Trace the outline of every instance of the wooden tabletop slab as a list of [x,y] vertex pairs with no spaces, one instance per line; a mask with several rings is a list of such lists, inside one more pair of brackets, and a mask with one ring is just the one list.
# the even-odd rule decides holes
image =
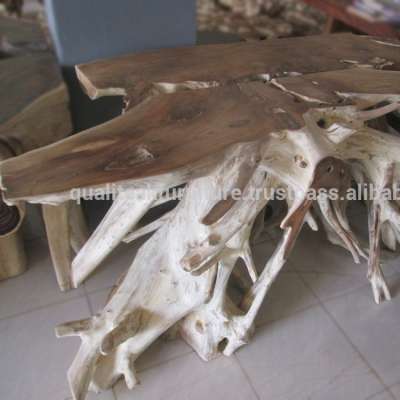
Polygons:
[[[72,189],[161,175],[191,165],[207,164],[211,156],[220,153],[233,143],[266,140],[274,132],[287,129],[292,130],[298,129],[304,125],[303,115],[309,108],[341,104],[343,100],[336,92],[387,93],[400,94],[400,72],[383,71],[361,68],[355,73],[352,69],[319,73],[296,77],[281,78],[276,81],[280,87],[270,83],[258,82],[237,83],[209,89],[178,92],[174,94],[156,96],[132,109],[114,120],[49,146],[2,163],[0,169],[3,189],[7,198],[14,199],[67,191]],[[304,101],[293,93],[314,97],[314,101]]]
[[[216,82],[224,84],[237,80],[251,79],[261,74],[277,77],[292,73],[305,74],[351,68],[355,66],[348,60],[362,64],[372,64],[375,58],[392,61],[391,70],[400,70],[400,48],[381,44],[374,37],[360,36],[346,33],[342,34],[314,36],[228,44],[200,46],[147,52],[100,61],[78,66],[77,71],[82,84],[91,98],[97,98],[105,95],[126,94],[131,104],[135,104],[143,99],[156,83],[179,83],[192,81],[201,82]],[[396,44],[400,46],[400,41],[386,39],[381,41]]]

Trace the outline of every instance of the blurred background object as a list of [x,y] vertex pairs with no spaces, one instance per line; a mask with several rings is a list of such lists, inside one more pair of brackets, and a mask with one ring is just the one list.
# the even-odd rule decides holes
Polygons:
[[400,0],[354,0],[350,6],[349,11],[361,16],[374,22],[386,22],[391,23],[394,25],[399,26],[400,22]]
[[40,14],[43,9],[43,0],[0,0],[0,13],[3,14],[16,15],[17,17],[32,18],[36,18]]
[[322,33],[326,19],[323,13],[307,5],[301,1],[295,0],[197,0],[197,9],[198,31],[219,31],[227,33],[235,34],[245,39],[259,39],[294,36],[301,36],[311,34]]
[[[233,37],[249,40],[254,39],[262,39],[325,33],[340,31],[349,31],[391,37],[399,37],[400,21],[400,0],[197,0],[197,27],[202,43],[205,36],[209,42],[211,32],[215,34],[224,34],[226,38]],[[9,13],[26,18],[39,17],[44,23],[43,0],[0,0],[0,13]],[[165,13],[158,9],[155,15],[161,16]],[[218,36],[218,43],[223,36]],[[64,5],[70,3],[63,1]]]
[[120,0],[113,2],[106,0],[87,1],[77,0],[44,0],[49,29],[60,64],[63,70],[64,76],[70,89],[72,112],[75,130],[79,132],[104,122],[120,114],[122,109],[122,98],[104,98],[92,101],[83,93],[76,78],[74,65],[89,62],[97,59],[114,57],[119,55],[146,50],[195,44],[196,36],[196,18],[195,0],[170,0],[166,2],[158,0],[135,1],[129,0]]
[[21,0],[0,0],[0,4],[2,4],[6,12],[10,14],[15,14],[20,17],[22,14],[23,2],[25,1]]
[[357,33],[386,37],[400,38],[399,22],[400,20],[400,4],[399,0],[302,0],[306,3],[322,12],[328,17],[325,29],[326,33],[345,31],[350,31]]
[[[201,35],[205,32],[212,32],[236,35],[245,39],[253,39],[294,36],[298,35],[317,34],[322,32],[326,18],[323,13],[298,0],[197,0],[197,27]],[[9,13],[26,18],[33,18],[39,15],[42,20],[43,12],[43,0],[0,0],[0,12]],[[164,13],[158,10],[155,14],[163,17]],[[70,1],[63,1],[62,4],[67,5]],[[117,8],[114,2],[113,9]]]

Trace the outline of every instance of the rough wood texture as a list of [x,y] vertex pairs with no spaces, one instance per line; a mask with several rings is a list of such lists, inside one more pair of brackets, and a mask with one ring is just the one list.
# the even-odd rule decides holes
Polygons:
[[[9,152],[7,158],[45,146],[63,139],[73,131],[69,111],[69,101],[67,89],[62,80],[59,68],[55,57],[49,49],[40,27],[35,23],[7,18],[0,18],[1,57],[0,62],[0,79],[2,83],[2,90],[0,94],[1,113],[0,118],[0,146]],[[65,215],[64,206],[52,208],[51,217],[46,216],[50,213],[44,210],[46,224],[51,252],[60,286],[64,290],[70,288],[69,282],[72,277],[65,275],[70,268],[72,256],[67,254],[62,243],[65,238],[61,233],[69,229],[69,221],[70,215]],[[26,259],[22,254],[23,248],[21,239],[15,239],[13,246],[9,248],[8,258],[2,254],[0,263],[7,262],[9,258],[22,261]],[[20,213],[17,228],[11,227],[16,236],[20,236],[18,229],[24,217]],[[4,228],[0,242],[5,234],[11,234],[10,230],[6,230],[4,217],[0,229]],[[4,215],[13,215],[13,208],[7,208],[3,203]],[[81,225],[77,219],[77,236],[83,231]],[[76,246],[83,243],[82,234],[75,242]],[[15,268],[21,272],[25,269],[15,263]],[[8,221],[13,221],[9,216]],[[55,226],[52,221],[57,221]],[[6,243],[11,243],[9,238]],[[3,273],[3,278],[8,277]]]
[[[153,67],[137,70],[133,61],[121,68],[121,63],[99,62],[109,70],[95,84],[106,93],[122,94],[116,87],[130,93],[149,85],[159,88],[141,103],[115,120],[43,149],[3,162],[0,166],[1,184],[9,203],[22,199],[45,203],[62,203],[71,197],[70,189],[115,183],[119,193],[108,214],[72,263],[72,282],[75,287],[83,282],[121,241],[130,241],[150,232],[155,232],[140,248],[127,272],[116,285],[103,311],[89,319],[68,323],[57,328],[58,336],[81,336],[82,344],[68,374],[74,399],[83,400],[89,390],[105,390],[123,377],[130,389],[137,384],[134,362],[151,343],[168,330],[178,332],[205,361],[222,354],[229,355],[247,343],[254,329],[254,320],[265,296],[287,260],[304,223],[316,230],[321,223],[331,243],[347,248],[357,264],[362,258],[369,258],[368,275],[376,303],[391,298],[379,262],[380,241],[393,249],[400,240],[400,211],[394,201],[382,197],[370,204],[370,247],[368,252],[352,231],[346,214],[347,202],[345,196],[353,181],[371,183],[382,192],[398,179],[400,139],[391,126],[386,133],[372,126],[386,126],[381,120],[400,109],[400,71],[381,71],[382,67],[398,69],[399,43],[344,35],[343,40],[349,47],[349,53],[327,54],[320,44],[333,38],[304,38],[311,50],[318,43],[318,63],[308,66],[297,58],[299,41],[283,42],[282,49],[292,48],[293,61],[283,49],[279,58],[277,43],[263,43],[265,54],[275,54],[268,64],[274,73],[246,60],[248,49],[247,44],[235,45],[235,57],[242,63],[230,65],[222,55],[230,46],[220,48],[218,59],[224,69],[216,73],[218,62],[212,46],[208,58],[206,49],[171,50],[178,59],[165,59],[164,73],[161,54],[152,53]],[[280,189],[287,191],[288,212],[281,222],[282,238],[260,274],[255,268],[249,243],[253,225],[257,224],[274,191]],[[146,211],[165,201],[167,191],[184,184],[184,195],[174,209],[146,226],[139,222]],[[229,283],[240,258],[245,264],[252,282],[237,300],[228,293]],[[277,66],[290,64],[303,68],[303,74],[276,75]],[[93,65],[79,68],[84,86],[98,75]],[[180,69],[196,51],[205,52],[191,70]],[[321,194],[316,200],[309,197],[310,190],[336,190],[336,199]],[[201,85],[198,79],[203,76],[219,84]],[[227,80],[228,66],[232,69]]]
[[89,236],[84,216],[81,207],[74,201],[70,201],[56,206],[50,205],[43,205],[42,209],[52,261],[54,266],[58,283],[61,290],[66,291],[73,288],[72,279],[71,265],[74,253],[78,253],[85,244]]
[[[198,173],[194,165],[207,167],[210,158],[238,141],[250,141],[265,138],[279,130],[301,128],[303,121],[303,115],[310,106],[327,104],[339,105],[344,99],[335,92],[350,93],[354,92],[382,94],[389,93],[398,94],[400,81],[398,72],[370,70],[362,67],[355,74],[353,69],[313,74],[302,77],[290,77],[273,80],[271,86],[260,82],[252,82],[227,85],[210,90],[183,91],[167,96],[156,96],[141,104],[112,121],[37,151],[3,163],[1,167],[2,184],[6,189],[6,198],[29,198],[49,193],[63,192],[78,187],[94,186],[126,180],[146,178],[172,172],[181,168],[183,175],[186,167],[191,166],[189,173],[194,176]],[[310,102],[293,101],[280,87],[281,84],[299,100],[301,96],[314,100]],[[302,87],[301,95],[295,95],[299,85]]]
[[72,252],[70,244],[70,227],[68,219],[69,214],[68,209],[70,203],[66,203],[58,206],[46,205],[42,207],[50,251],[55,270],[58,283],[62,291],[68,290],[72,288],[71,279],[71,272]]
[[[392,47],[379,44],[371,37],[357,36],[350,34],[339,34],[332,36],[315,36],[286,39],[274,39],[267,41],[258,41],[225,45],[210,45],[157,51],[125,56],[78,66],[77,71],[82,84],[92,99],[107,95],[126,95],[129,102],[134,105],[152,90],[168,91],[168,85],[161,84],[191,84],[205,85],[233,83],[232,81],[259,79],[261,74],[266,79],[297,73],[303,74],[352,68],[353,64],[344,62],[350,59],[361,64],[372,64],[376,57],[389,60],[395,64],[391,69],[400,69],[400,53]],[[336,44],[332,51],[332,42]]]

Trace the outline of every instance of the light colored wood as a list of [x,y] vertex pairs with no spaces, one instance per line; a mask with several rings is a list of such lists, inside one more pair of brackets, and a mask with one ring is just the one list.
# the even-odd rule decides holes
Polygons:
[[[307,189],[338,189],[341,195],[350,187],[351,177],[358,179],[350,164],[356,160],[367,170],[380,171],[389,158],[399,161],[400,139],[366,127],[366,121],[399,108],[400,95],[391,105],[361,112],[353,106],[313,108],[304,114],[304,127],[296,130],[284,130],[268,139],[234,146],[221,157],[217,167],[203,177],[192,179],[187,186],[184,197],[174,211],[163,217],[158,229],[139,250],[127,274],[118,285],[103,312],[92,318],[91,325],[71,333],[83,337],[82,345],[76,358],[69,371],[69,379],[74,398],[83,399],[89,387],[95,390],[107,390],[121,375],[130,389],[138,383],[133,362],[154,340],[168,329],[177,325],[180,334],[204,360],[209,360],[221,354],[229,355],[247,343],[254,329],[254,321],[264,299],[288,258],[303,224],[310,219],[316,224],[309,211],[313,202],[306,198]],[[259,277],[252,277],[255,281],[245,296],[240,306],[235,305],[227,293],[228,280],[239,258],[252,265],[248,244],[253,224],[269,198],[252,199],[247,195],[257,188],[277,189],[282,187],[292,189],[295,196],[289,204],[289,211],[281,224],[284,234],[274,253]],[[318,204],[332,241],[348,249],[356,261],[368,256],[350,229],[345,212],[345,204],[327,199],[319,199]],[[377,259],[378,253],[371,251],[370,278],[376,302],[391,298]],[[241,186],[244,190],[243,199],[216,207],[216,190],[223,189],[228,191]],[[317,123],[324,117],[329,125],[336,124],[336,129],[321,129]],[[368,96],[368,102],[379,104],[381,98],[379,94]],[[378,185],[380,177],[369,173],[369,180]],[[131,204],[128,190],[121,209]],[[361,100],[366,101],[365,94],[359,94]],[[119,228],[110,226],[113,232],[118,232]],[[255,270],[248,264],[250,274]],[[398,221],[398,214],[390,221]],[[376,240],[371,242],[371,246],[376,246]],[[346,162],[340,159],[342,154]]]
[[71,266],[74,252],[78,253],[84,246],[89,237],[88,230],[81,206],[74,201],[70,201],[59,205],[43,205],[42,208],[44,221],[51,255],[58,283],[62,291],[71,290],[74,286]]
[[89,238],[89,233],[87,223],[81,205],[74,201],[69,202],[69,214],[70,236],[70,242],[71,246],[75,253],[79,252],[85,244]]
[[74,287],[78,287],[89,275],[122,240],[126,235],[139,221],[150,207],[156,198],[157,192],[147,198],[142,200],[137,197],[135,191],[122,191],[118,195],[113,204],[101,223],[76,257],[73,262],[73,283]]
[[58,283],[61,290],[64,291],[70,290],[73,286],[71,280],[71,275],[72,249],[70,243],[70,238],[69,203],[56,206],[48,205],[42,205],[43,214],[47,235],[48,242],[53,263]]

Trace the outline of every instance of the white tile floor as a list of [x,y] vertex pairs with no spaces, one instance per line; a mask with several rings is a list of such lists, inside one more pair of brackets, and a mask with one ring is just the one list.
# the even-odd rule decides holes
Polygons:
[[[210,363],[202,362],[183,341],[158,341],[139,359],[138,368],[142,385],[130,393],[121,382],[113,390],[100,396],[90,395],[89,400],[166,399],[177,400],[214,399],[323,400],[400,400],[400,258],[390,258],[385,269],[394,297],[393,302],[375,306],[365,275],[365,265],[354,265],[350,257],[343,250],[333,247],[317,234],[305,231],[300,238],[290,262],[268,296],[257,321],[258,327],[253,341],[230,358],[222,357]],[[23,276],[0,283],[0,400],[64,400],[70,397],[66,377],[66,371],[73,358],[79,342],[77,338],[57,340],[54,335],[54,326],[58,323],[85,317],[102,307],[110,287],[129,263],[135,252],[134,248],[124,245],[110,257],[102,268],[81,289],[65,294],[58,292],[46,246],[40,239],[30,242],[30,270]],[[257,262],[261,263],[270,253],[278,232],[272,232],[270,236],[266,235],[254,249]],[[354,217],[361,230],[361,216],[354,210]]]

